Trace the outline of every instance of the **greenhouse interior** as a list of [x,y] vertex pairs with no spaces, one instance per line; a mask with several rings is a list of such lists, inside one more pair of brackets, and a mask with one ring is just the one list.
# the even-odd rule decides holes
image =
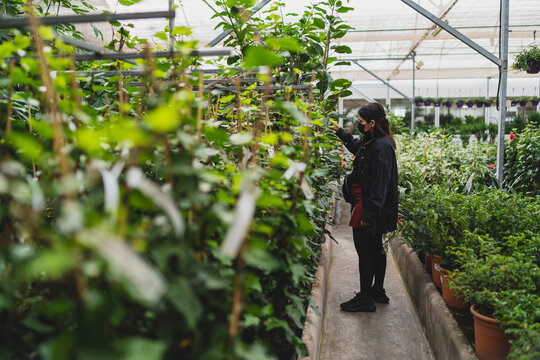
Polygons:
[[87,360],[127,359],[268,360],[429,359],[540,360],[540,1],[522,0],[311,0],[282,1],[276,0],[0,0],[0,359]]

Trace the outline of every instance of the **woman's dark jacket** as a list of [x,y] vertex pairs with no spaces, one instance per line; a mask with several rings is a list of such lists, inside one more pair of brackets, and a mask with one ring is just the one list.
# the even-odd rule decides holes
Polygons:
[[362,220],[368,224],[375,224],[377,229],[381,234],[396,230],[398,213],[398,179],[397,164],[394,146],[388,138],[382,137],[371,138],[368,134],[360,140],[355,138],[340,128],[336,133],[350,152],[355,155],[353,163],[353,171],[347,177],[354,182],[359,182],[361,187],[363,211]]

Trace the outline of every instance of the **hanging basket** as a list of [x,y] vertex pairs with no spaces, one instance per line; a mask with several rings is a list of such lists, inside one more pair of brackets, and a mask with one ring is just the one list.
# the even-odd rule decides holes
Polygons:
[[434,106],[436,107],[440,107],[441,103],[442,102],[436,102],[438,101],[434,102]]
[[490,103],[485,103],[485,107],[487,108],[491,107],[492,104]]
[[511,106],[516,106],[517,104],[517,102],[515,101],[511,101]]
[[468,102],[467,105],[470,109],[471,108],[474,106],[474,103],[472,102]]
[[482,108],[484,104],[485,103],[479,102],[477,102],[476,105],[478,108]]
[[527,104],[527,102],[525,101],[521,102],[518,104],[522,107],[525,107]]
[[431,101],[424,101],[424,105],[426,106],[430,106],[431,105]]
[[464,103],[462,102],[456,102],[456,106],[459,108],[463,107]]
[[529,69],[526,72],[530,74],[535,74],[540,72],[540,65],[536,63],[530,61],[529,63],[528,61],[528,65]]
[[448,108],[452,107],[452,102],[447,102],[446,101],[445,106]]
[[531,105],[534,106],[538,106],[539,102],[540,101],[531,101]]
[[415,105],[418,106],[422,106],[423,104],[423,102],[421,101],[415,101]]

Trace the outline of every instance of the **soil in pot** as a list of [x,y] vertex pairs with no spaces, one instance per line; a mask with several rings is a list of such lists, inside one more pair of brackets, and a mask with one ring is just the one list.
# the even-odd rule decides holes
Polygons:
[[492,318],[480,314],[475,311],[473,305],[470,309],[471,314],[473,315],[474,321],[475,345],[475,350],[476,354],[480,360],[505,360],[510,350],[509,337],[500,329],[499,322]]
[[437,255],[431,255],[432,271],[432,279],[434,283],[437,288],[441,288],[442,286],[441,280],[440,265],[442,261],[441,257]]
[[447,280],[448,271],[442,267],[439,266],[441,275],[442,291],[442,295],[443,299],[448,306],[458,309],[465,309],[467,308],[461,295],[456,291],[450,288],[448,284],[448,278]]

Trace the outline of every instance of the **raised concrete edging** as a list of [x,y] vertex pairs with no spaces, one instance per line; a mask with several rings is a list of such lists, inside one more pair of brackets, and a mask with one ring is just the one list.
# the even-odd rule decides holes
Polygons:
[[[302,335],[302,340],[306,347],[309,355],[300,359],[303,360],[319,360],[320,346],[323,334],[324,319],[326,310],[325,308],[329,274],[331,265],[332,240],[329,236],[325,234],[325,241],[322,246],[319,261],[319,265],[315,275],[315,279],[312,286],[311,301],[319,309],[320,315],[309,305],[306,314],[306,318]],[[335,221],[338,214],[338,208],[336,199],[334,196],[331,214],[332,221]],[[326,224],[326,229],[331,231],[332,227]]]
[[417,309],[419,317],[425,330],[426,335],[436,359],[441,360],[478,360],[473,350],[429,276],[425,271],[421,262],[408,245],[400,243],[401,239],[395,238],[390,243],[397,264],[410,295],[412,301]]

